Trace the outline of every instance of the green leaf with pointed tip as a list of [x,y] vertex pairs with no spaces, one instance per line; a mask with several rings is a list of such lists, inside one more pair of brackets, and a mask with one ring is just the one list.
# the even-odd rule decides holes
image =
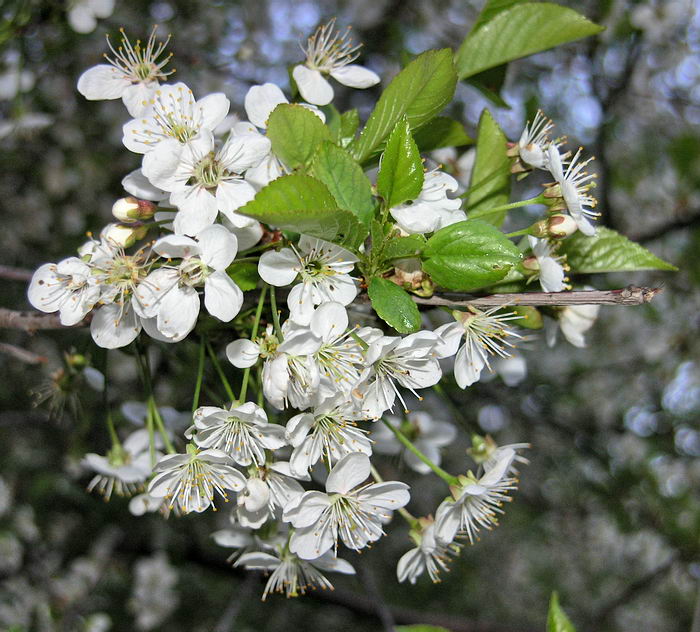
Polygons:
[[380,165],[377,180],[377,190],[389,207],[393,207],[418,197],[422,188],[424,179],[423,165],[418,148],[411,134],[408,120],[404,117],[398,122],[389,136],[385,149],[380,160]]
[[488,22],[495,17],[495,15],[504,10],[508,9],[524,0],[487,0],[487,1],[481,10],[476,21],[472,27],[470,33],[477,31],[480,27]]
[[433,119],[418,129],[413,133],[413,137],[420,151],[425,152],[444,147],[460,147],[466,145],[473,144],[474,140],[467,134],[462,124],[450,118],[440,116]]
[[273,152],[289,167],[293,169],[306,165],[314,154],[321,142],[331,139],[331,133],[318,116],[309,109],[297,104],[280,104],[273,111],[268,119],[267,136],[271,140]]
[[505,218],[507,211],[486,215],[490,209],[508,203],[510,194],[510,161],[506,153],[507,149],[507,140],[503,132],[488,110],[484,110],[480,118],[476,151],[476,156],[470,183],[470,191],[467,201],[467,213],[470,219],[477,219],[483,214],[483,220],[496,226],[500,226]]
[[452,99],[457,81],[451,49],[425,51],[406,66],[391,82],[381,95],[359,138],[350,145],[354,157],[361,163],[371,156],[380,146],[402,116],[406,116],[411,129],[416,129],[436,116]]
[[489,18],[468,34],[455,55],[455,62],[459,78],[463,79],[512,60],[527,56],[559,45],[598,33],[603,29],[572,9],[548,2],[523,2],[504,9],[505,2],[491,3],[493,9],[499,9],[486,13]]
[[421,317],[417,306],[406,291],[394,283],[386,279],[375,277],[370,281],[368,292],[372,305],[378,316],[400,333],[411,333],[419,330],[421,325]]
[[427,241],[422,235],[412,235],[404,237],[398,237],[388,240],[382,254],[383,260],[389,261],[394,259],[420,256]]
[[603,227],[598,227],[594,236],[586,236],[579,232],[562,242],[558,252],[567,255],[567,261],[573,273],[598,273],[618,271],[653,270],[677,271],[676,267],[662,260],[642,246],[631,241],[624,236],[611,229]]
[[374,214],[374,203],[371,184],[359,165],[346,150],[326,141],[321,144],[312,162],[310,170],[313,176],[324,183],[337,202],[339,208],[352,212],[367,227]]
[[254,199],[235,212],[285,230],[289,230],[315,237],[355,249],[365,238],[368,231],[351,212],[338,208],[336,201],[326,186],[318,180],[310,176],[301,174],[290,174],[276,179],[258,192]]
[[480,220],[467,220],[440,229],[429,239],[423,251],[423,270],[429,274],[434,282],[446,288],[457,291],[470,291],[491,285],[505,278],[511,268],[521,260],[522,255],[515,245],[496,228]]
[[575,628],[565,613],[560,607],[557,593],[553,591],[550,601],[547,619],[547,632],[576,632]]
[[320,107],[325,117],[325,125],[329,129],[331,141],[339,145],[341,137],[341,114],[334,105],[330,104]]

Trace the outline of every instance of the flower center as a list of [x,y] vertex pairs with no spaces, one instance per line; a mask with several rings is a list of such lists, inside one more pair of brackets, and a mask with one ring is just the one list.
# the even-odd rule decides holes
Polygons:
[[314,34],[307,40],[306,55],[306,64],[309,68],[328,73],[335,69],[351,63],[359,56],[359,51],[362,45],[354,45],[350,36],[350,26],[341,34],[335,27],[335,17],[326,24],[318,28]]
[[230,174],[224,167],[213,152],[211,152],[199,161],[195,166],[193,175],[188,183],[191,185],[198,185],[206,189],[215,189],[222,180],[226,179]]
[[202,285],[211,272],[210,268],[200,259],[196,257],[190,257],[182,261],[179,269],[180,275],[180,285],[192,287]]
[[113,56],[104,55],[109,64],[120,71],[134,83],[148,83],[165,79],[175,71],[163,71],[172,56],[172,52],[163,58],[159,59],[164,52],[170,40],[170,34],[165,42],[156,42],[156,28],[154,27],[144,47],[139,39],[132,45],[125,33],[124,28],[120,29],[121,37],[121,44],[115,49],[108,35],[107,39],[110,50]]

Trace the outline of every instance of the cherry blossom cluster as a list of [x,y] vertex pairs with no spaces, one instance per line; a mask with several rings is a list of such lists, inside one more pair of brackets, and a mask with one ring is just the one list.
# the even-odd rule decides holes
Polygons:
[[[526,444],[502,446],[474,434],[471,454],[476,467],[454,476],[441,469],[441,449],[455,441],[458,428],[426,411],[409,412],[408,403],[439,384],[445,373],[452,373],[458,386],[465,389],[509,359],[519,363],[508,379],[517,382],[525,371],[523,356],[510,357],[522,336],[517,313],[507,309],[470,307],[440,312],[441,324],[403,336],[388,331],[362,300],[367,283],[358,252],[313,236],[290,234],[238,212],[271,182],[294,171],[274,151],[266,129],[273,110],[290,99],[271,82],[251,87],[244,98],[246,121],[231,113],[228,97],[219,92],[197,99],[185,83],[168,83],[166,43],[157,43],[155,29],[145,44],[129,42],[125,35],[104,63],[84,72],[77,88],[88,100],[122,99],[132,119],[123,125],[123,145],[141,159],[141,166],[122,179],[127,196],[113,205],[115,219],[73,256],[38,268],[29,287],[29,301],[40,311],[58,314],[62,325],[88,322],[95,343],[108,350],[135,344],[148,396],[137,422],[142,426],[123,438],[108,418],[112,448],[106,456],[87,454],[83,464],[95,474],[88,487],[105,495],[131,496],[131,512],[200,513],[231,501],[230,526],[212,536],[220,545],[236,549],[230,560],[237,566],[270,573],[264,595],[279,591],[294,596],[313,586],[331,587],[323,572],[354,573],[351,563],[337,556],[342,547],[358,552],[380,539],[396,514],[407,522],[414,547],[398,560],[397,578],[414,583],[425,572],[434,582],[466,541],[473,542],[482,529],[492,529],[518,483],[516,465]],[[552,125],[540,112],[509,150],[515,174],[543,169],[553,177],[539,200],[550,212],[527,237],[522,271],[528,281],[538,280],[546,293],[566,290],[566,262],[557,253],[557,241],[577,231],[593,233],[592,181],[579,154],[560,153],[561,140],[550,141]],[[209,350],[229,400],[199,406],[202,367],[200,363],[193,415],[182,426],[155,403],[147,357],[140,348],[146,336],[162,344],[193,340]],[[328,78],[353,88],[368,88],[380,82],[376,73],[355,63],[360,48],[331,21],[309,38],[304,61],[292,69],[299,104],[324,122],[335,91]],[[397,236],[428,235],[467,219],[456,173],[437,163],[426,171],[417,197],[387,208],[386,219]],[[436,474],[446,485],[446,498],[437,501],[434,515],[416,517],[408,512],[409,484],[382,480],[372,461],[377,455],[401,455],[416,475]],[[551,340],[558,326],[569,341],[580,347],[597,314],[597,307],[568,307],[553,314]],[[427,280],[408,258],[380,274],[420,294]],[[241,386],[236,397],[219,362],[202,322],[229,338],[224,353]],[[249,287],[235,272],[252,264],[257,279]],[[286,299],[286,309],[278,309],[277,298]],[[248,388],[256,393],[256,402],[247,399]]]

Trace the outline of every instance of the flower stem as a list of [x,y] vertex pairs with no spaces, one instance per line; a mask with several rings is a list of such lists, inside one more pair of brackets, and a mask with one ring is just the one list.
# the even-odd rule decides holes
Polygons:
[[507,233],[505,236],[509,238],[531,234],[530,232],[530,228],[526,228],[521,230],[510,233]]
[[281,329],[279,318],[279,312],[278,312],[274,287],[270,286],[270,299],[272,315],[276,335],[281,343],[283,340],[283,335]]
[[229,382],[226,377],[216,355],[216,354],[208,339],[205,343],[206,347],[213,365],[231,402],[235,401],[235,396]]
[[457,485],[459,482],[457,478],[451,475],[431,461],[430,459],[419,450],[414,445],[401,431],[389,422],[382,418],[382,422],[386,425],[388,429],[392,431],[400,442],[411,452],[424,463],[437,475],[445,481],[449,485]]
[[152,412],[153,418],[169,454],[174,454],[176,451],[169,437],[155,400],[154,396],[152,394],[148,400],[148,405]]
[[[261,291],[251,333],[250,340],[254,340],[257,336],[260,322],[265,300],[265,298],[268,286],[264,285]],[[247,367],[244,371],[242,379],[242,383],[238,401],[242,403],[246,402],[247,389],[251,368]]]
[[469,214],[469,219],[475,219],[508,210],[534,204],[543,204],[545,200],[544,196],[540,194],[536,197],[520,201],[502,205],[483,210],[484,211],[475,211]]
[[199,402],[203,379],[205,356],[205,339],[203,335],[201,335],[198,356],[198,361],[197,378],[193,397],[192,412],[194,412],[199,406]]

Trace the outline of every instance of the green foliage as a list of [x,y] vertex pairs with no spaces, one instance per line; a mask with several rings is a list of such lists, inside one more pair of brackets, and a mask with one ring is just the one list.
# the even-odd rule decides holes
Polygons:
[[250,262],[239,262],[235,261],[225,270],[229,276],[238,286],[243,292],[255,289],[260,278],[258,274],[257,264]]
[[543,317],[541,313],[536,307],[528,306],[516,306],[508,307],[504,309],[518,316],[518,318],[510,321],[510,324],[518,326],[527,329],[541,329],[543,326]]
[[456,53],[455,60],[458,76],[462,79],[473,76],[485,70],[553,47],[568,42],[599,33],[603,28],[571,9],[547,2],[537,3],[533,2],[515,3],[510,0],[498,0],[487,4],[474,29],[469,33]]
[[262,189],[251,202],[236,211],[282,229],[294,231],[330,241],[353,249],[362,242],[368,231],[350,211],[340,209],[327,187],[320,181],[310,176],[299,174],[292,174],[278,178]]
[[383,259],[387,261],[394,259],[410,257],[420,256],[425,245],[427,243],[426,238],[421,235],[411,235],[404,237],[396,237],[388,241],[382,253]]
[[438,230],[428,241],[423,251],[423,268],[437,284],[452,290],[461,291],[470,291],[493,284],[504,278],[510,269],[521,260],[521,254],[515,245],[496,228],[480,220],[466,220]]
[[384,199],[388,207],[392,207],[414,199],[419,195],[423,185],[424,179],[423,165],[418,148],[412,136],[407,119],[403,117],[396,125],[390,135],[380,161],[380,166],[377,178],[377,191]]
[[280,104],[274,110],[268,120],[267,137],[271,140],[273,152],[289,167],[293,169],[307,165],[321,142],[331,139],[331,131],[326,127],[318,116],[305,107],[295,104]]
[[466,145],[473,144],[474,140],[466,133],[463,124],[447,117],[440,116],[433,119],[413,132],[413,137],[420,151],[423,152],[444,147],[460,147]]
[[378,316],[400,333],[410,333],[420,330],[421,320],[419,310],[407,292],[394,283],[386,279],[375,277],[370,282],[368,292],[372,305]]
[[360,119],[359,118],[359,113],[357,109],[352,109],[345,112],[341,115],[340,129],[341,133],[341,144],[345,145],[345,141],[349,139],[353,140],[359,126]]
[[476,151],[476,157],[470,183],[470,191],[467,202],[468,216],[474,220],[484,214],[484,221],[500,227],[508,211],[486,215],[490,209],[508,203],[510,194],[510,160],[506,154],[507,146],[507,140],[503,132],[488,110],[484,110],[480,118]]
[[573,273],[600,273],[604,272],[646,270],[650,269],[674,271],[678,268],[659,258],[642,246],[631,241],[622,235],[611,229],[599,226],[595,235],[590,237],[578,232],[563,242],[558,253],[567,254],[567,261]]
[[565,613],[560,607],[557,593],[553,591],[550,601],[547,619],[547,632],[576,632],[575,628]]
[[359,162],[364,162],[379,148],[401,117],[406,116],[412,130],[426,123],[438,114],[452,99],[457,81],[451,49],[425,51],[406,66],[392,81],[380,97],[359,138],[351,144],[352,153]]
[[339,207],[353,213],[363,225],[368,226],[374,212],[374,203],[371,184],[361,168],[347,151],[325,140],[320,146],[311,164],[310,171],[312,175],[326,185]]

